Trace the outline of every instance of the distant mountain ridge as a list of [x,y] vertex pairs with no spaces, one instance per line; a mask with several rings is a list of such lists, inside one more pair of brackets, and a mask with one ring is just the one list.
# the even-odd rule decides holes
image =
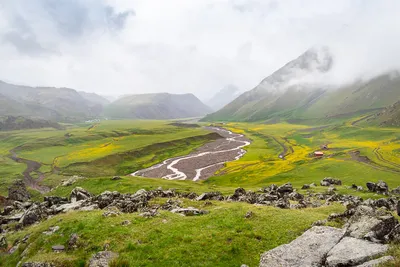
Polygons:
[[216,93],[213,97],[206,101],[206,104],[210,107],[215,111],[219,110],[220,109],[240,95],[240,91],[239,88],[234,85],[231,84],[226,86]]
[[334,63],[333,57],[327,47],[312,48],[285,65],[260,82],[255,88],[242,94],[230,103],[216,112],[207,116],[202,120],[209,121],[266,121],[275,119],[290,120],[316,119],[332,117],[359,112],[364,112],[385,107],[400,99],[400,77],[391,73],[383,74],[367,81],[359,81],[349,85],[333,89],[332,85],[327,84],[325,79],[331,70]]
[[200,101],[197,97],[192,94],[180,94],[158,93],[154,93],[152,94],[142,94],[123,96],[106,107],[104,112],[105,116],[112,118],[123,119],[169,119],[186,118],[203,116],[212,111],[211,109]]

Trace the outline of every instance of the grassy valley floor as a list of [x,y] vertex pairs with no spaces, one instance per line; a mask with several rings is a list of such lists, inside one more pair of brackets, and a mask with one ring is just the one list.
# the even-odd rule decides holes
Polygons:
[[[0,134],[0,195],[6,196],[8,187],[16,178],[22,178],[26,165],[11,160],[13,151],[19,157],[40,163],[41,167],[30,174],[38,183],[54,189],[44,195],[68,196],[74,187],[79,186],[96,195],[106,190],[133,193],[140,189],[175,188],[179,191],[200,193],[214,191],[231,194],[237,186],[254,191],[271,184],[282,184],[290,181],[301,194],[306,192],[299,189],[304,184],[317,183],[326,176],[334,177],[343,181],[343,186],[337,186],[337,193],[357,195],[365,199],[382,197],[366,190],[358,191],[347,187],[353,184],[364,186],[366,182],[384,180],[392,189],[400,185],[400,128],[361,127],[358,123],[360,117],[347,121],[315,126],[281,123],[277,124],[231,123],[221,125],[235,132],[244,134],[253,142],[245,148],[248,152],[238,161],[229,162],[210,179],[197,182],[135,177],[127,175],[139,169],[146,168],[169,158],[187,154],[208,142],[219,138],[202,128],[171,125],[171,121],[106,121],[94,124],[65,125],[65,130],[52,129],[5,132]],[[4,256],[5,261],[0,261],[0,266],[15,266],[28,245],[26,261],[53,261],[62,266],[84,266],[91,255],[103,249],[104,244],[110,243],[110,250],[120,253],[119,264],[128,263],[132,266],[239,266],[243,264],[257,266],[262,252],[291,241],[307,229],[317,220],[324,219],[331,213],[344,211],[344,207],[336,204],[313,209],[289,210],[247,204],[212,201],[212,205],[206,206],[201,202],[182,200],[185,207],[190,206],[208,210],[209,214],[191,217],[185,217],[165,211],[155,218],[142,218],[137,213],[108,218],[102,216],[103,211],[73,212],[56,216],[41,223],[7,235],[9,245],[31,232],[27,245],[21,245],[15,254]],[[72,233],[80,235],[80,247],[73,252],[52,253],[51,246],[57,244],[65,244]],[[84,176],[72,185],[60,186],[61,181],[73,175]],[[56,225],[61,228],[50,237],[41,233]],[[31,189],[34,200],[42,200],[43,194]],[[322,158],[314,158],[313,152],[319,150],[325,152]],[[319,186],[312,190],[319,192],[326,191],[326,187]],[[255,215],[248,219],[244,218],[247,211],[252,211]],[[119,174],[123,179],[114,181],[109,178]],[[130,220],[132,224],[125,226],[120,225],[123,220]]]

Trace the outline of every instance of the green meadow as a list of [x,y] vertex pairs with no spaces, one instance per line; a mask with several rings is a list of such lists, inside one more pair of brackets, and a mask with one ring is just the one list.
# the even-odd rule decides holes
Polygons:
[[[104,121],[94,124],[65,125],[65,130],[48,129],[7,132],[0,133],[0,195],[7,195],[7,186],[20,177],[27,165],[12,160],[10,156],[14,153],[19,157],[43,164],[37,172],[45,175],[41,183],[54,189],[45,195],[68,196],[74,187],[80,186],[95,194],[108,190],[131,194],[140,189],[173,188],[179,191],[202,193],[216,190],[229,195],[238,187],[255,191],[265,186],[290,182],[302,193],[300,189],[303,184],[317,183],[326,176],[342,179],[343,185],[338,187],[338,193],[358,195],[366,199],[381,197],[366,191],[357,191],[346,188],[353,184],[364,186],[367,181],[385,180],[392,189],[400,185],[400,128],[363,127],[354,122],[357,118],[313,126],[284,123],[272,124],[250,123],[229,123],[222,126],[245,135],[253,142],[245,148],[248,152],[238,161],[229,162],[212,177],[205,181],[174,181],[152,178],[133,177],[128,175],[139,169],[145,168],[169,158],[187,154],[216,138],[213,134],[201,127],[191,128],[174,125],[169,121]],[[257,267],[260,253],[293,240],[317,220],[326,218],[330,213],[344,211],[344,206],[334,205],[302,210],[285,210],[242,203],[214,202],[208,207],[202,202],[183,200],[185,206],[191,206],[208,210],[210,214],[193,217],[184,217],[168,212],[161,212],[160,216],[145,219],[135,214],[124,214],[118,217],[104,218],[101,211],[83,212],[73,212],[56,216],[39,224],[8,235],[9,242],[19,239],[30,233],[26,261],[51,261],[63,266],[84,266],[90,256],[103,248],[104,244],[109,244],[112,251],[118,252],[120,256],[113,266],[239,266],[243,264]],[[80,235],[80,247],[76,252],[51,253],[53,244],[65,244],[72,233]],[[22,245],[14,255],[4,256],[6,260],[0,261],[0,266],[15,266],[26,245]],[[60,186],[61,181],[67,179],[73,175],[86,177],[69,186]],[[41,233],[54,225],[60,226],[60,230],[51,237]],[[32,190],[35,201],[41,199],[44,195]],[[314,158],[313,153],[320,150],[324,152],[324,157]],[[256,214],[250,219],[243,218],[248,210]],[[123,179],[114,181],[109,178],[119,174]],[[123,220],[130,220],[132,224],[125,226],[120,225]],[[320,192],[327,189],[319,186],[313,190]],[[157,199],[152,201],[162,203],[166,200]]]

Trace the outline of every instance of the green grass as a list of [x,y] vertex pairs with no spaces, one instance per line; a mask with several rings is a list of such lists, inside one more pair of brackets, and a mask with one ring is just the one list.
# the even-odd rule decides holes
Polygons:
[[[257,266],[259,261],[259,255],[263,252],[290,241],[294,239],[310,226],[314,221],[325,218],[330,213],[343,211],[344,207],[335,205],[306,210],[282,210],[270,207],[260,207],[243,203],[228,203],[214,202],[212,206],[202,207],[203,202],[195,202],[185,201],[184,206],[189,205],[209,210],[210,214],[193,217],[185,217],[164,211],[158,217],[147,219],[140,217],[136,214],[124,214],[118,217],[104,218],[101,211],[87,212],[75,212],[59,215],[46,221],[9,235],[9,243],[30,233],[29,241],[30,245],[26,260],[33,261],[50,261],[57,262],[63,266],[76,266],[81,263],[86,262],[91,255],[101,250],[105,243],[110,243],[110,250],[117,252],[132,266],[239,266],[244,263],[253,266]],[[72,233],[77,233],[80,237],[78,250],[56,254],[51,251],[51,246],[57,244],[65,244]],[[5,256],[0,266],[15,266],[18,261],[18,254],[22,252],[22,247],[14,256]],[[60,230],[51,236],[42,235],[42,232],[55,225],[59,226]],[[249,219],[243,218],[247,211],[252,211],[255,215]],[[133,224],[126,226],[120,225],[123,220],[130,220]]]

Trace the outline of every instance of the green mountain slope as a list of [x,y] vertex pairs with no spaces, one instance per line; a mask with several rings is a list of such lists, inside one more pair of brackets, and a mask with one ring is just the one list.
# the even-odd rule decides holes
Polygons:
[[67,88],[34,87],[14,85],[0,81],[0,99],[1,105],[0,112],[0,116],[22,116],[39,118],[60,121],[79,121],[99,116],[101,114],[103,107],[94,101],[90,101],[84,97],[75,90]]
[[[306,52],[298,58],[292,61],[265,79],[254,89],[244,93],[220,110],[207,116],[202,120],[209,121],[259,121],[273,119],[284,119],[284,120],[333,118],[346,115],[365,112],[386,107],[400,99],[400,75],[396,72],[381,75],[370,80],[356,82],[350,85],[334,88],[323,83],[324,77],[330,72],[333,62],[328,49],[312,49]],[[314,80],[323,82],[309,82]]]
[[365,119],[363,123],[388,127],[399,127],[400,125],[400,101],[397,101],[396,103],[390,106],[371,116],[369,116]]
[[202,103],[201,101],[192,94],[180,94],[182,95],[163,93],[158,93],[154,94],[146,94],[125,96],[115,101],[105,108],[105,115],[111,118],[126,119],[168,119],[185,118],[203,116],[209,112],[210,112],[210,108]]

